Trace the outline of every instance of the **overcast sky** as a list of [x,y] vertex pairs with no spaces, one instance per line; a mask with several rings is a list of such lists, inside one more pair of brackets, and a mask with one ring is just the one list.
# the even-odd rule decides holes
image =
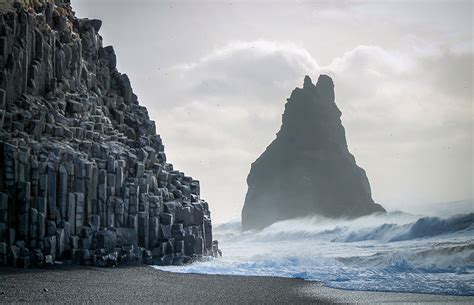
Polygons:
[[79,17],[99,18],[104,21],[101,32],[106,45],[113,45],[117,53],[119,70],[129,76],[141,103],[147,107],[163,139],[168,159],[178,169],[200,180],[202,197],[209,201],[215,224],[239,217],[247,189],[246,179],[251,164],[274,138],[281,125],[281,117],[286,99],[295,87],[301,87],[305,74],[310,75],[315,81],[320,73],[330,74],[335,83],[337,104],[343,113],[342,120],[346,130],[349,149],[355,156],[357,163],[366,170],[372,187],[374,200],[389,209],[413,211],[422,204],[473,198],[473,12],[473,1],[210,1],[72,0],[73,6]]

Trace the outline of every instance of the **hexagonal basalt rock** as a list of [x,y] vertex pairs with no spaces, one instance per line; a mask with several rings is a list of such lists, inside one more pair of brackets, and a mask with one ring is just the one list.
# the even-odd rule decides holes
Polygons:
[[75,18],[69,1],[14,1],[10,9],[0,12],[0,265],[9,264],[21,267],[49,265],[59,260],[99,266],[113,266],[127,260],[164,264],[181,263],[191,259],[183,259],[184,252],[199,256],[215,255],[208,206],[199,196],[199,182],[176,170],[167,162],[161,137],[155,132],[155,124],[149,117],[147,109],[140,105],[127,76],[116,70],[117,59],[113,47],[103,47],[102,38],[98,33],[102,24],[100,20]]

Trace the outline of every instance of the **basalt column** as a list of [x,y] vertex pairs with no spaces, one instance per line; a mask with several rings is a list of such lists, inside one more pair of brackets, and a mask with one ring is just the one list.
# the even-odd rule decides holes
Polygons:
[[102,37],[98,34],[102,24],[100,20],[76,18],[68,0],[9,1],[0,6],[0,263],[22,267],[52,264],[56,261],[65,261],[102,266],[113,265],[126,260],[138,260],[146,263],[163,264],[182,264],[203,256],[220,256],[216,241],[212,241],[212,228],[208,203],[200,198],[200,186],[198,181],[173,168],[167,161],[162,141],[146,108],[140,105],[127,76],[116,69],[117,59],[113,47],[102,45]]

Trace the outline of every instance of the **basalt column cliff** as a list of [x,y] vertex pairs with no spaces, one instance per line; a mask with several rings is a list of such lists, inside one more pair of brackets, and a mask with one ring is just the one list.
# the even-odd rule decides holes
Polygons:
[[161,138],[155,131],[155,123],[149,119],[147,109],[139,104],[126,75],[116,70],[116,57],[112,47],[103,47],[99,31],[102,21],[76,18],[68,0],[25,0],[20,1],[1,1],[0,9],[0,263],[22,267],[52,264],[56,261],[70,261],[80,264],[113,265],[126,260],[138,260],[146,263],[163,264],[181,264],[204,255],[218,256],[220,252],[212,238],[212,228],[208,204],[200,198],[200,183],[175,169],[167,162]]
[[341,113],[335,103],[334,84],[330,77],[321,74],[316,85],[306,75],[303,88],[296,88],[288,99],[282,119],[282,126],[276,138],[253,164],[247,179],[248,189],[242,214],[242,229],[259,229],[281,220],[314,215],[320,215],[333,218],[342,217],[352,218],[386,210],[372,200],[370,186],[365,171],[356,165],[355,159],[348,150],[344,128],[341,123]]

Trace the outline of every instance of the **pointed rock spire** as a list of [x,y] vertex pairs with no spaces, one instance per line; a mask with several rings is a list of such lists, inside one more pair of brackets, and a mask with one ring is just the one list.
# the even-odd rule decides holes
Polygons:
[[314,86],[309,76],[305,76],[303,89],[298,88],[293,91],[285,107],[281,128],[276,138],[253,164],[247,179],[248,189],[242,214],[242,229],[261,229],[277,221],[317,214],[327,217],[338,217],[353,218],[377,212],[384,212],[383,207],[375,203],[371,197],[370,185],[364,170],[357,165],[353,156],[348,151],[344,128],[340,119],[341,113],[335,104],[334,83],[328,75],[321,75]]
[[314,84],[313,84],[311,79],[307,74],[304,79],[303,88],[315,87],[314,86]]

